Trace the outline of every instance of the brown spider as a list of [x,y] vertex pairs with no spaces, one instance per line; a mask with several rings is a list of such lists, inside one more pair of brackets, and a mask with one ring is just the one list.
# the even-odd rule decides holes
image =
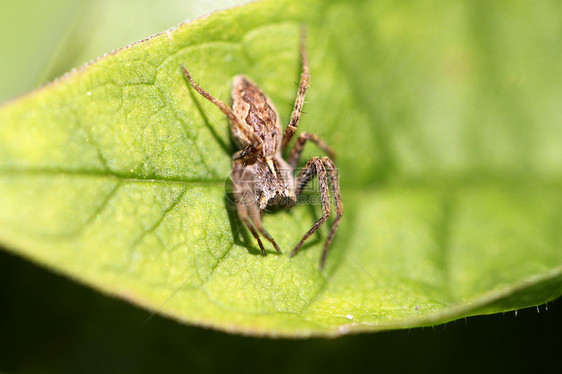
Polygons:
[[342,216],[343,208],[338,179],[337,169],[329,157],[314,157],[308,162],[295,179],[293,173],[298,163],[305,143],[309,140],[315,143],[330,156],[334,159],[334,153],[330,147],[316,135],[304,132],[298,137],[286,161],[282,155],[297,129],[310,76],[305,46],[305,34],[303,28],[300,50],[302,70],[298,92],[290,121],[282,136],[279,115],[270,99],[247,77],[240,75],[234,76],[232,94],[232,108],[202,89],[193,79],[184,66],[180,66],[191,86],[204,97],[216,105],[230,119],[232,135],[240,150],[232,156],[232,178],[238,215],[257,241],[263,255],[266,253],[259,234],[271,242],[277,252],[281,252],[276,242],[263,226],[261,216],[267,206],[282,206],[289,207],[295,204],[307,183],[316,175],[318,176],[322,205],[323,215],[308,231],[302,238],[291,253],[291,257],[297,253],[303,244],[327,219],[331,214],[328,185],[330,185],[336,209],[336,216],[324,246],[320,267],[324,267],[327,252]]

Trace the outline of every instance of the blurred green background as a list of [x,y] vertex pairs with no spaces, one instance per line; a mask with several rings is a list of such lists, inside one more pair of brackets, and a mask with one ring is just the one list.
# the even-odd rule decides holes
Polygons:
[[[108,298],[1,251],[0,260],[0,371],[10,373],[78,372],[83,373],[117,372],[240,371],[290,372],[339,371],[358,369],[374,371],[459,372],[538,372],[562,367],[559,342],[562,331],[561,302],[530,309],[508,314],[473,318],[433,328],[388,332],[329,340],[315,339],[303,341],[271,340],[240,337],[183,325],[158,317],[143,325],[149,313],[117,300]],[[112,1],[40,0],[32,1],[0,0],[0,103],[20,95],[100,55],[169,28],[187,19],[246,2],[242,1]]]
[[213,11],[247,3],[249,0],[215,0],[193,1],[165,0],[161,1],[149,0],[122,0],[118,1],[100,0],[36,0],[30,1],[0,0],[0,91],[0,103],[26,92],[104,54],[173,27],[184,21],[206,15]]

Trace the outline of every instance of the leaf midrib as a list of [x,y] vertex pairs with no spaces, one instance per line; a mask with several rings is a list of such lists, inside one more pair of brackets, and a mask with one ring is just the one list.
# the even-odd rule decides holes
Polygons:
[[0,175],[17,175],[40,176],[66,176],[89,177],[107,178],[129,183],[162,183],[191,184],[195,185],[200,184],[220,184],[224,182],[224,178],[215,179],[213,178],[206,179],[202,178],[180,178],[173,176],[169,177],[165,176],[134,176],[123,173],[109,172],[101,170],[58,169],[0,169]]

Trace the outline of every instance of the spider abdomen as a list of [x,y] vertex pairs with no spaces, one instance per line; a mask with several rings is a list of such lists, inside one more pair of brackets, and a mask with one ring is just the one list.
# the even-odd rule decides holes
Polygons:
[[[242,75],[238,75],[233,78],[232,99],[232,109],[239,118],[250,126],[261,141],[263,146],[261,154],[265,157],[271,157],[278,152],[281,142],[281,125],[278,113],[270,99],[263,93],[259,87],[248,78]],[[241,149],[246,147],[251,144],[249,139],[235,127],[232,127],[233,137]]]

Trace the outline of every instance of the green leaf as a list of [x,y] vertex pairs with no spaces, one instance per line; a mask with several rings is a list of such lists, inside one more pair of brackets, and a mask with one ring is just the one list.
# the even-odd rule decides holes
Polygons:
[[[372,1],[283,1],[260,1],[194,21],[108,55],[48,85],[0,108],[0,241],[11,250],[105,292],[182,321],[240,333],[273,336],[331,335],[433,324],[477,314],[501,312],[543,303],[562,295],[562,164],[560,95],[562,50],[555,47],[560,38],[559,3],[535,3],[531,9],[526,2],[428,2],[400,3]],[[264,223],[285,253],[263,257],[237,218],[225,190],[233,151],[227,121],[216,107],[189,91],[179,68],[183,63],[204,87],[227,102],[233,75],[244,73],[257,82],[276,104],[282,118],[288,121],[299,75],[298,42],[300,24],[307,24],[312,79],[301,130],[316,133],[337,149],[345,214],[323,272],[318,268],[326,227],[293,259],[287,254],[321,213],[316,204],[264,215]],[[321,153],[311,144],[304,158]]]

